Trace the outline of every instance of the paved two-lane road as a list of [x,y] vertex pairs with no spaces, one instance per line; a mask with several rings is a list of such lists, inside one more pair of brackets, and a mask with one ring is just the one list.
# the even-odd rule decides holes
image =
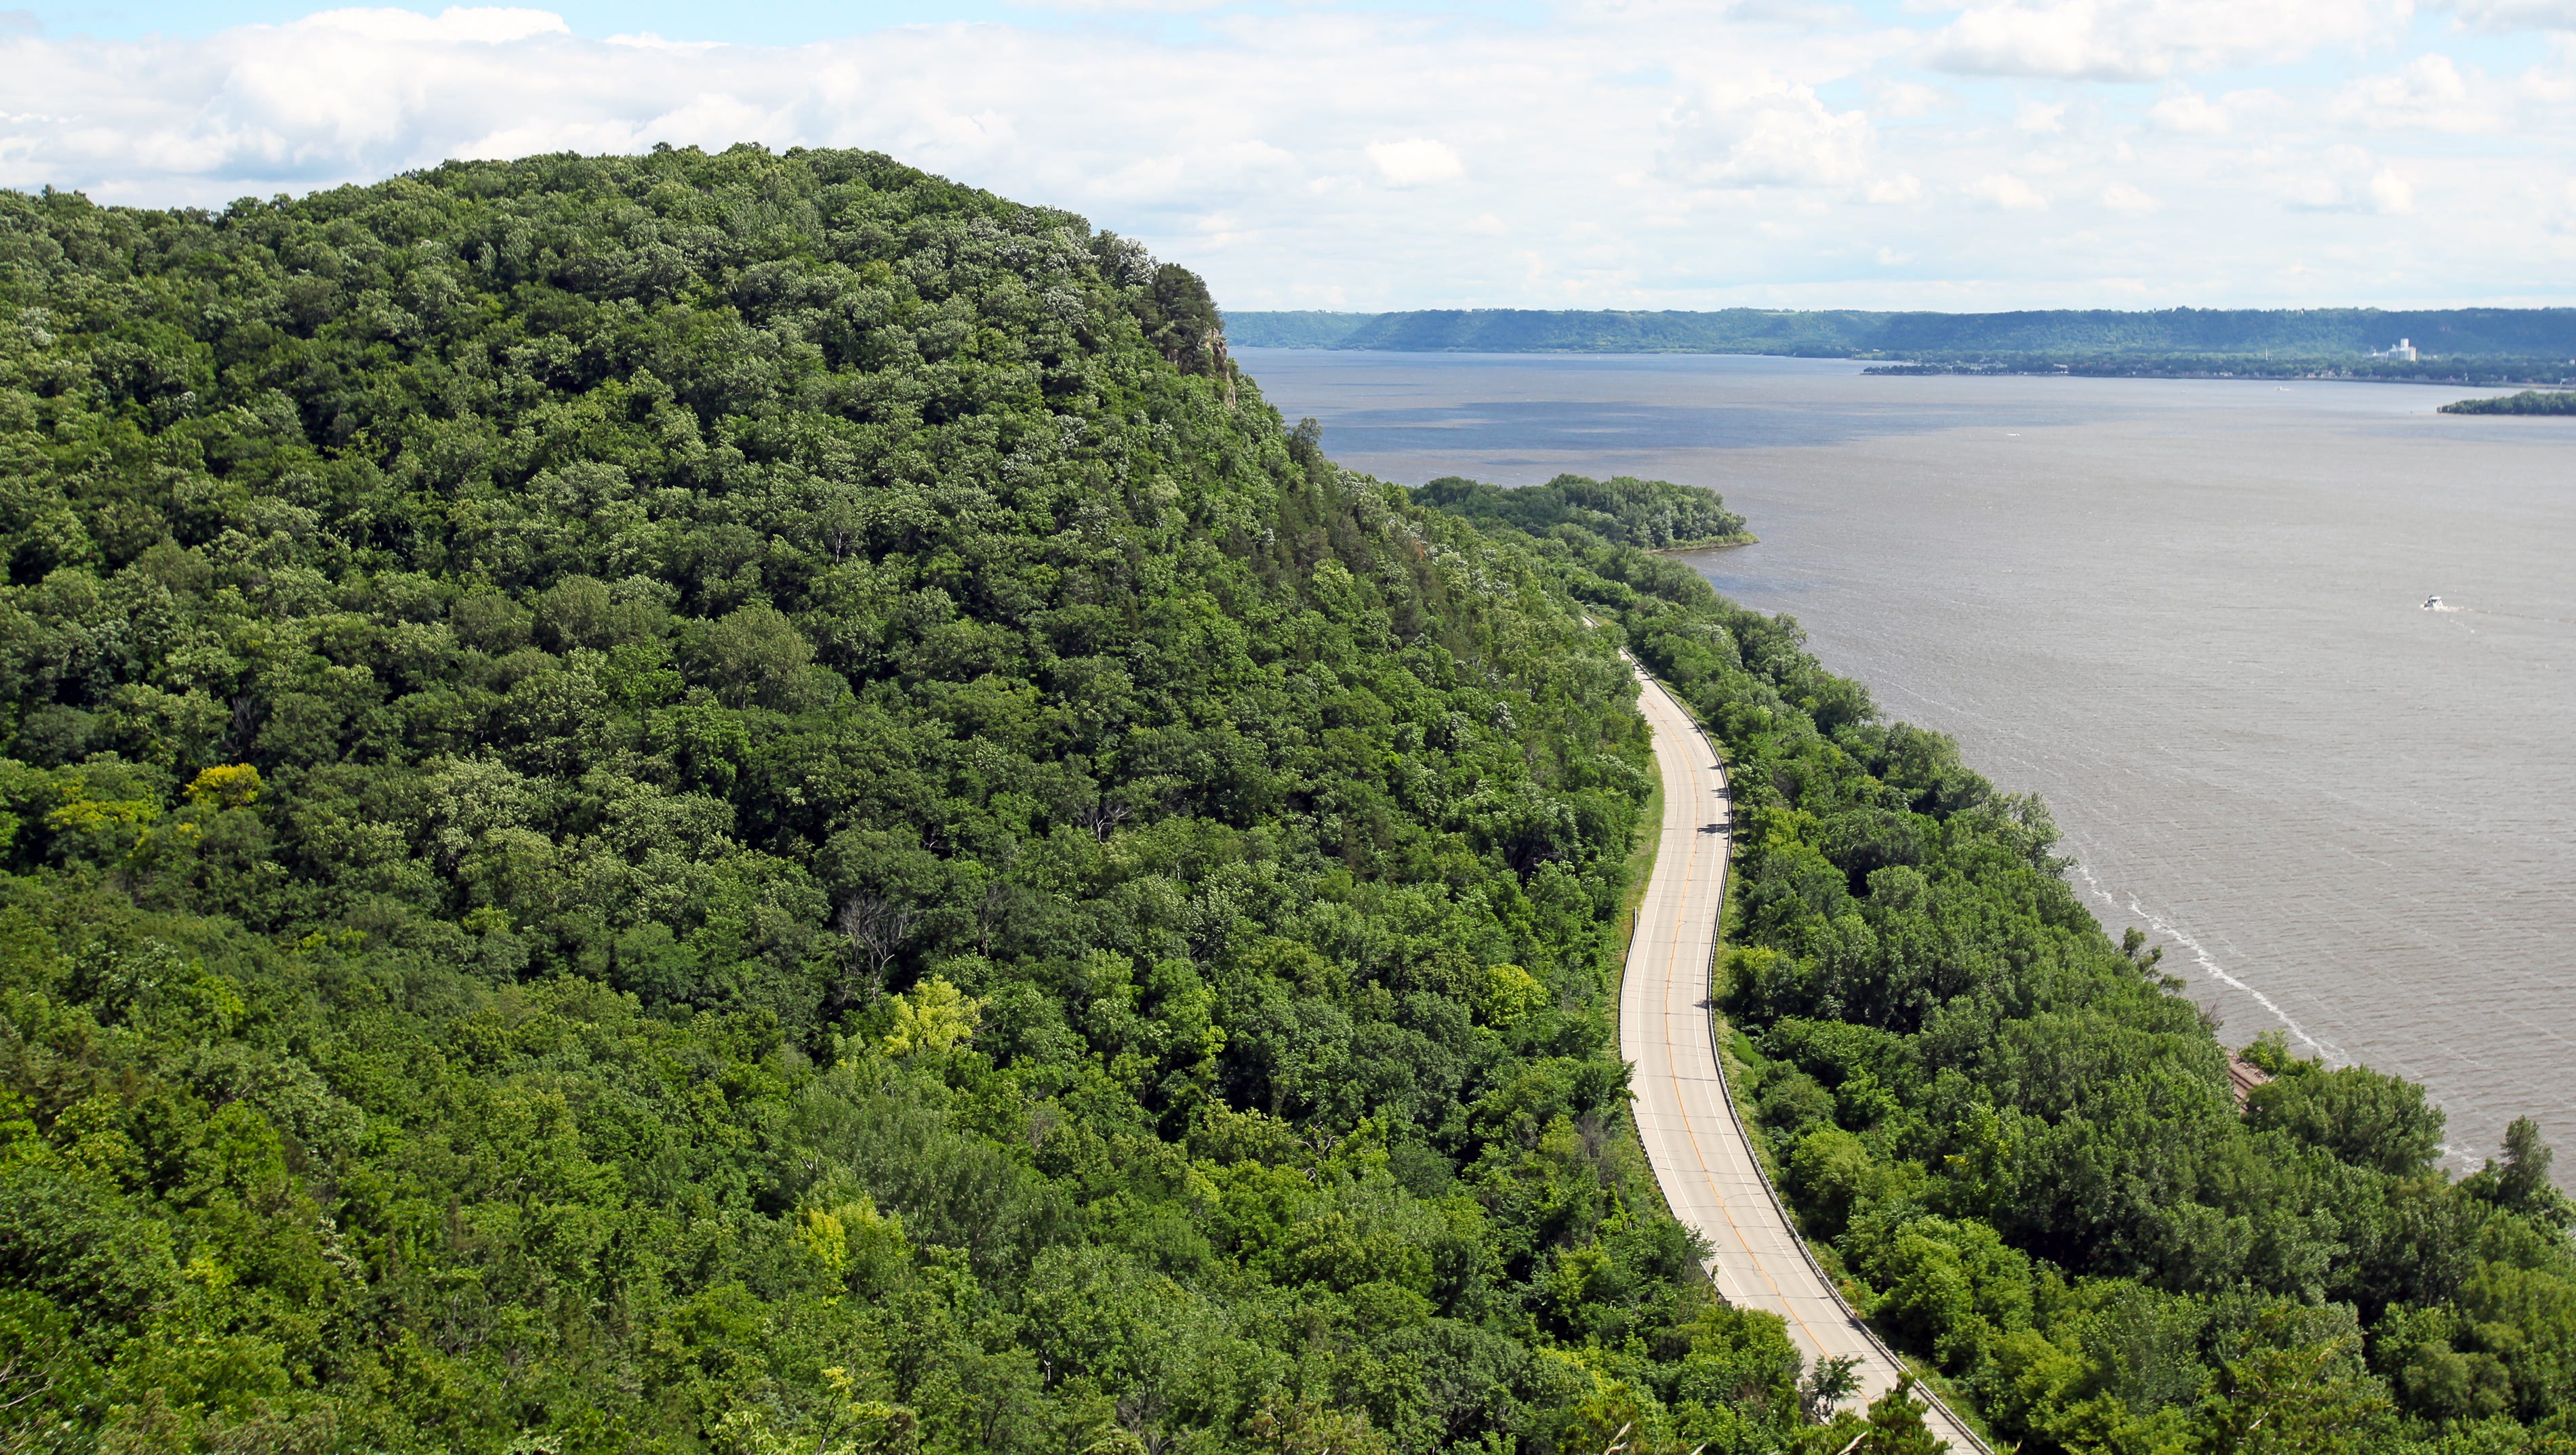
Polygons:
[[[1691,718],[1642,671],[1641,710],[1650,722],[1664,789],[1664,814],[1655,866],[1637,918],[1621,990],[1621,1046],[1634,1068],[1634,1115],[1654,1172],[1675,1215],[1698,1231],[1715,1250],[1707,1272],[1730,1304],[1779,1313],[1804,1356],[1857,1358],[1862,1396],[1872,1398],[1895,1384],[1899,1371],[1889,1355],[1856,1321],[1807,1256],[1770,1190],[1730,1104],[1716,1059],[1709,1002],[1711,964],[1730,846],[1725,777],[1712,748]],[[1984,1449],[1945,1409],[1932,1409],[1930,1427],[1960,1455]]]

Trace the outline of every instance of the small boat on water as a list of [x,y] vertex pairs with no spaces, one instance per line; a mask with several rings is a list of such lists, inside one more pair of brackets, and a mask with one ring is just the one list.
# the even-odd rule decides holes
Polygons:
[[2442,609],[2442,600],[2440,595],[2428,595],[2423,605],[2423,609],[2430,611],[2437,611]]

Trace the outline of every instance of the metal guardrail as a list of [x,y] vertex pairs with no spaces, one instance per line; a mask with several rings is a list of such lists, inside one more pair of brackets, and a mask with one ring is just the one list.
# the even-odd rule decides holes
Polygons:
[[[1849,1321],[1890,1366],[1904,1373],[1909,1367],[1844,1297],[1839,1282],[1824,1269],[1783,1201],[1734,1100],[1724,1066],[1724,1048],[1716,1042],[1716,957],[1723,936],[1712,935],[1710,962],[1705,971],[1708,1013],[1707,1028],[1723,1101],[1740,1140],[1755,1153],[1753,1161],[1771,1203],[1803,1259]],[[1728,843],[1730,860],[1733,842],[1734,801],[1722,758],[1694,710],[1623,648],[1621,653],[1644,680],[1653,684],[1691,722],[1707,747],[1727,796],[1730,829]],[[1914,1391],[1970,1442],[1974,1455],[1992,1455],[1991,1447],[1927,1384],[1918,1382]],[[1721,933],[1725,898],[1720,894]]]

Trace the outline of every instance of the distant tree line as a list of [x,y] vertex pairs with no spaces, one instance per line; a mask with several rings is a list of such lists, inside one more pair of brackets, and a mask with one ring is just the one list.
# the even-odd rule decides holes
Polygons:
[[1594,311],[1490,309],[1377,313],[1239,312],[1226,315],[1228,334],[1238,346],[1437,352],[1666,352],[1945,359],[2041,355],[2052,361],[2102,356],[2179,355],[2359,359],[2409,337],[2426,353],[2556,362],[2551,379],[2576,357],[2576,308],[2387,311],[2372,309],[2240,310],[2182,308],[2156,311],[2050,310],[1973,314],[1839,310]]
[[2561,383],[2576,377],[2576,359],[2557,357],[2442,355],[2426,354],[2415,360],[2328,355],[2016,353],[1936,356],[1928,354],[1908,362],[1873,364],[1862,371],[1877,376],[2008,375],[2205,379],[2323,380],[2494,385],[2534,382]]

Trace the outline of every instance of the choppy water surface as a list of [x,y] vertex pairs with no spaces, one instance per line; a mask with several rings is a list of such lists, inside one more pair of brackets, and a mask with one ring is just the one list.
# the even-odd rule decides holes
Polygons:
[[1746,605],[1796,615],[1827,666],[1864,680],[1890,713],[1950,731],[2001,787],[2043,793],[2081,865],[2074,880],[2112,928],[2145,927],[2238,1045],[2277,1025],[2312,1054],[2364,1062],[2423,1081],[2449,1112],[2453,1155],[2474,1166],[2514,1115],[2532,1113],[2561,1147],[2560,1181],[2576,1183],[2576,419],[2452,418],[2431,411],[2463,390],[2357,384],[1862,376],[1853,363],[1739,358],[1402,355],[1243,350],[1244,364],[1284,413],[1318,417],[1340,461],[1409,484],[1448,473],[1525,485],[1564,471],[1653,475],[1720,488],[1763,543],[1693,559],[1719,590]]

